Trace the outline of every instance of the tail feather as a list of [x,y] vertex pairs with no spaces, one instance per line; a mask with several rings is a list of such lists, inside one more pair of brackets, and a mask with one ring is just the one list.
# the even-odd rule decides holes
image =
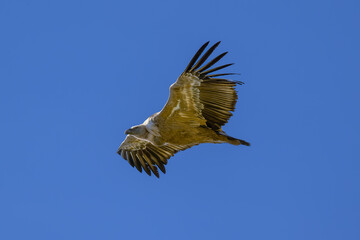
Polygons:
[[224,132],[218,132],[218,134],[224,136],[226,138],[227,142],[233,145],[241,145],[250,146],[250,143],[244,140],[239,139],[229,136]]
[[227,136],[228,142],[229,143],[235,145],[241,145],[250,146],[250,143],[244,140],[239,139],[229,136]]

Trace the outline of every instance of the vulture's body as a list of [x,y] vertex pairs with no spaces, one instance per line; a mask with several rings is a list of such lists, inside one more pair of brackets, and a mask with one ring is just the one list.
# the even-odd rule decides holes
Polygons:
[[142,169],[150,176],[152,171],[159,178],[158,168],[165,173],[165,167],[167,160],[177,152],[202,143],[229,143],[235,145],[244,145],[249,146],[248,142],[228,136],[221,128],[228,120],[232,116],[231,112],[235,110],[235,106],[237,99],[237,94],[235,88],[236,84],[242,84],[242,82],[233,81],[217,77],[228,75],[232,73],[212,74],[216,71],[232,65],[232,63],[209,69],[224,56],[227,52],[221,54],[203,66],[204,63],[220,42],[214,45],[199,59],[200,56],[209,43],[207,41],[198,51],[192,59],[187,67],[174,84],[171,85],[169,98],[163,109],[159,112],[154,114],[146,120],[143,124],[132,127],[126,131],[127,137],[118,149],[118,153],[129,162],[131,166],[136,167],[141,173]]

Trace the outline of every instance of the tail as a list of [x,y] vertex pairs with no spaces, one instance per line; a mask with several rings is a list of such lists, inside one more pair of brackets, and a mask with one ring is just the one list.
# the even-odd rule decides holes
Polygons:
[[230,136],[226,136],[228,141],[227,142],[233,145],[241,145],[250,146],[250,143],[240,139],[234,138]]
[[225,132],[221,131],[222,132],[217,132],[217,134],[222,136],[222,137],[226,142],[231,144],[234,145],[241,145],[250,146],[250,143],[243,140],[232,137],[227,135]]

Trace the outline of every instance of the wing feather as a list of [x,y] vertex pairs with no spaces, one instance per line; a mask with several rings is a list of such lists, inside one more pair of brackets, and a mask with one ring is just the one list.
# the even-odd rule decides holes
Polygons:
[[217,67],[216,67],[207,71],[201,73],[202,78],[209,74],[210,73],[215,72],[213,71],[217,71],[230,66],[235,64],[233,63],[229,63],[231,64],[227,64]]
[[209,43],[209,41],[207,42],[203,45],[200,48],[193,57],[186,68],[185,72],[186,71],[189,71],[193,66],[196,61],[197,61],[199,57],[202,53]]
[[137,157],[136,158],[136,154],[135,150],[134,152],[129,151],[129,152],[131,156],[134,161],[135,166],[139,172],[142,172],[142,168],[140,163]]
[[207,69],[214,65],[216,63],[229,52],[225,52],[221,54],[216,57],[208,63],[199,69],[198,72],[202,72]]
[[148,154],[145,154],[146,150],[146,148],[143,152],[142,150],[139,151],[141,156],[146,162],[149,167],[154,174],[155,175],[159,178],[159,173],[157,167],[156,167],[154,162],[146,155]]
[[136,151],[136,155],[140,162],[142,167],[146,173],[150,176],[151,176],[151,172],[148,165],[145,161],[140,153],[140,151]]
[[195,70],[201,66],[207,59],[215,49],[220,43],[220,41],[216,43],[213,46],[208,49],[208,50],[195,65],[190,71],[190,72]]
[[132,167],[134,167],[134,165],[135,167],[134,162],[131,156],[127,150],[126,152],[126,158],[124,159],[128,159],[127,160]]
[[148,151],[144,151],[144,154],[146,154],[148,158],[149,158],[159,167],[161,171],[165,174],[166,172],[164,165],[161,161],[161,160],[156,157],[156,155],[151,154],[149,150]]

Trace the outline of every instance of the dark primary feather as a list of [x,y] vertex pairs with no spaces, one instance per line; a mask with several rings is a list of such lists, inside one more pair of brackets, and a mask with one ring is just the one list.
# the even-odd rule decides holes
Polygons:
[[214,65],[216,63],[229,52],[225,52],[216,57],[208,63],[199,69],[198,72],[202,72],[207,69]]
[[208,50],[195,65],[190,71],[191,72],[195,70],[201,66],[207,59],[215,49],[220,43],[220,41],[216,43],[213,46],[208,49]]
[[234,64],[235,63],[229,63],[231,64],[227,64],[214,68],[204,72],[201,72],[202,77],[203,76],[207,75],[207,74],[212,72],[217,71],[230,66]]
[[203,45],[200,48],[193,57],[186,68],[185,71],[189,71],[192,67],[193,65],[197,60],[202,53],[209,43],[209,41],[207,42]]
[[218,77],[219,76],[234,75],[241,75],[237,73],[223,73],[221,74],[217,74],[207,75],[208,78]]

